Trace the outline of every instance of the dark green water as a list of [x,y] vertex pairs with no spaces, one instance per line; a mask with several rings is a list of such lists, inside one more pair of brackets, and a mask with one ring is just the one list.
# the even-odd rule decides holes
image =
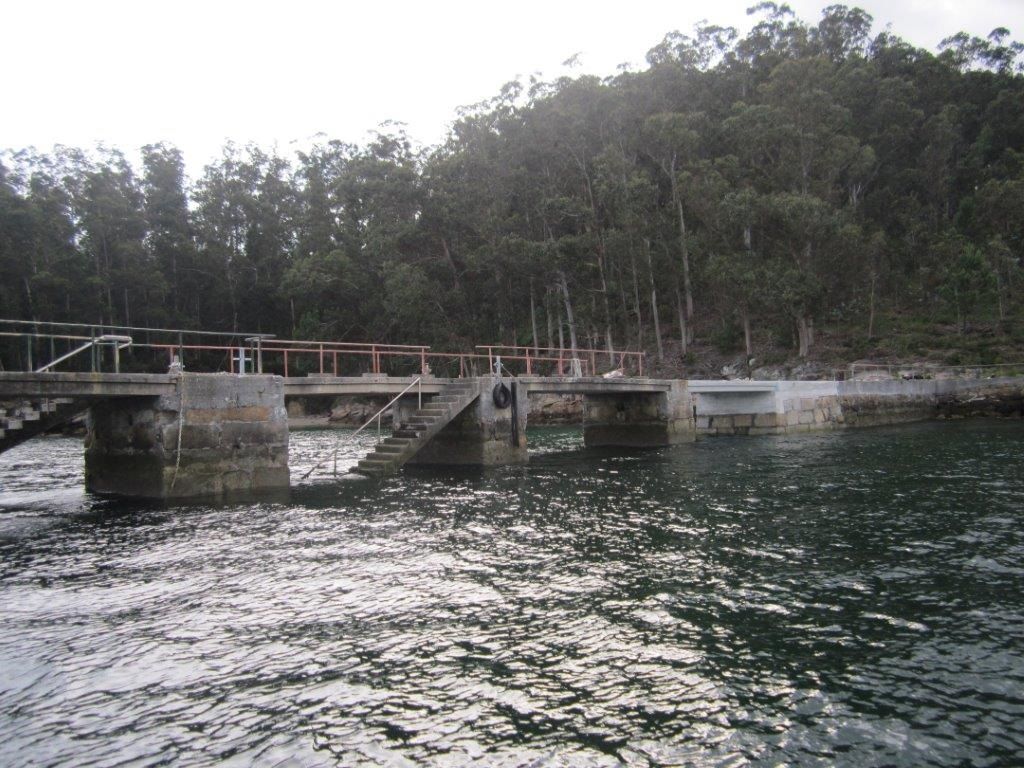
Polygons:
[[[254,765],[1020,765],[1024,752],[1024,424],[963,422],[779,438],[722,438],[645,454],[580,451],[578,432],[533,431],[531,466],[483,472],[411,473],[383,484],[316,477],[294,487],[290,502],[165,508],[95,500],[80,491],[81,444],[63,439],[35,441],[0,458],[0,765]],[[337,433],[299,432],[291,441],[296,479],[337,437]]]

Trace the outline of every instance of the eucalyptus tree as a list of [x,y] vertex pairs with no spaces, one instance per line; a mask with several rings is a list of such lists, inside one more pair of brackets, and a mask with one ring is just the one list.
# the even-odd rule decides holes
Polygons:
[[143,177],[142,182],[144,216],[147,229],[146,242],[151,260],[164,276],[169,300],[166,315],[161,322],[190,326],[197,319],[188,317],[190,298],[199,294],[203,281],[196,260],[196,251],[189,214],[182,152],[175,148],[164,144],[147,145],[142,148]]
[[80,247],[94,267],[88,282],[96,297],[99,322],[126,324],[145,324],[153,319],[152,307],[162,305],[166,286],[161,272],[155,268],[145,247],[146,223],[143,207],[144,197],[138,180],[129,161],[120,151],[100,148],[96,161],[79,152],[71,157],[72,169],[78,179],[71,196],[74,214],[81,232]]

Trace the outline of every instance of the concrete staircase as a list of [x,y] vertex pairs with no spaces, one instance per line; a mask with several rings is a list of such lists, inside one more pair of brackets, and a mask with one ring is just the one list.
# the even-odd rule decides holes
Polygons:
[[86,403],[68,398],[52,398],[32,401],[0,404],[0,453],[44,432],[71,420],[87,408]]
[[372,477],[382,477],[394,474],[428,442],[476,399],[479,393],[475,381],[456,381],[444,388],[439,395],[432,399],[394,430],[391,436],[376,446],[375,450],[361,460],[349,471]]

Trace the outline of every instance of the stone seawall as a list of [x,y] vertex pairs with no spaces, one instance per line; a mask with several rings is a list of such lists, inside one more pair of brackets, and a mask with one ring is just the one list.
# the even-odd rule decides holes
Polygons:
[[701,435],[781,434],[841,428],[889,425],[938,418],[961,418],[969,416],[1024,418],[1024,379],[1009,379],[810,382],[731,382],[733,389],[726,386],[700,388],[695,381],[694,407],[697,433]]

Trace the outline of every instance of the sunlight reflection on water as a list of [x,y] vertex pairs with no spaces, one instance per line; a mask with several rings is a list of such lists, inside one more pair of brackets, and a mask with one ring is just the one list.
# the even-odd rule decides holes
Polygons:
[[488,765],[648,765],[769,763],[928,764],[1011,762],[1024,750],[1024,547],[1021,424],[959,423],[774,438],[726,438],[641,453],[581,450],[578,430],[531,431],[531,465],[490,470],[411,471],[381,483],[333,476],[333,461],[304,481],[304,472],[337,446],[339,473],[354,464],[375,438],[328,431],[293,433],[290,503],[158,505],[96,499],[81,491],[81,442],[64,438],[40,439],[0,456],[0,764],[230,763]]

